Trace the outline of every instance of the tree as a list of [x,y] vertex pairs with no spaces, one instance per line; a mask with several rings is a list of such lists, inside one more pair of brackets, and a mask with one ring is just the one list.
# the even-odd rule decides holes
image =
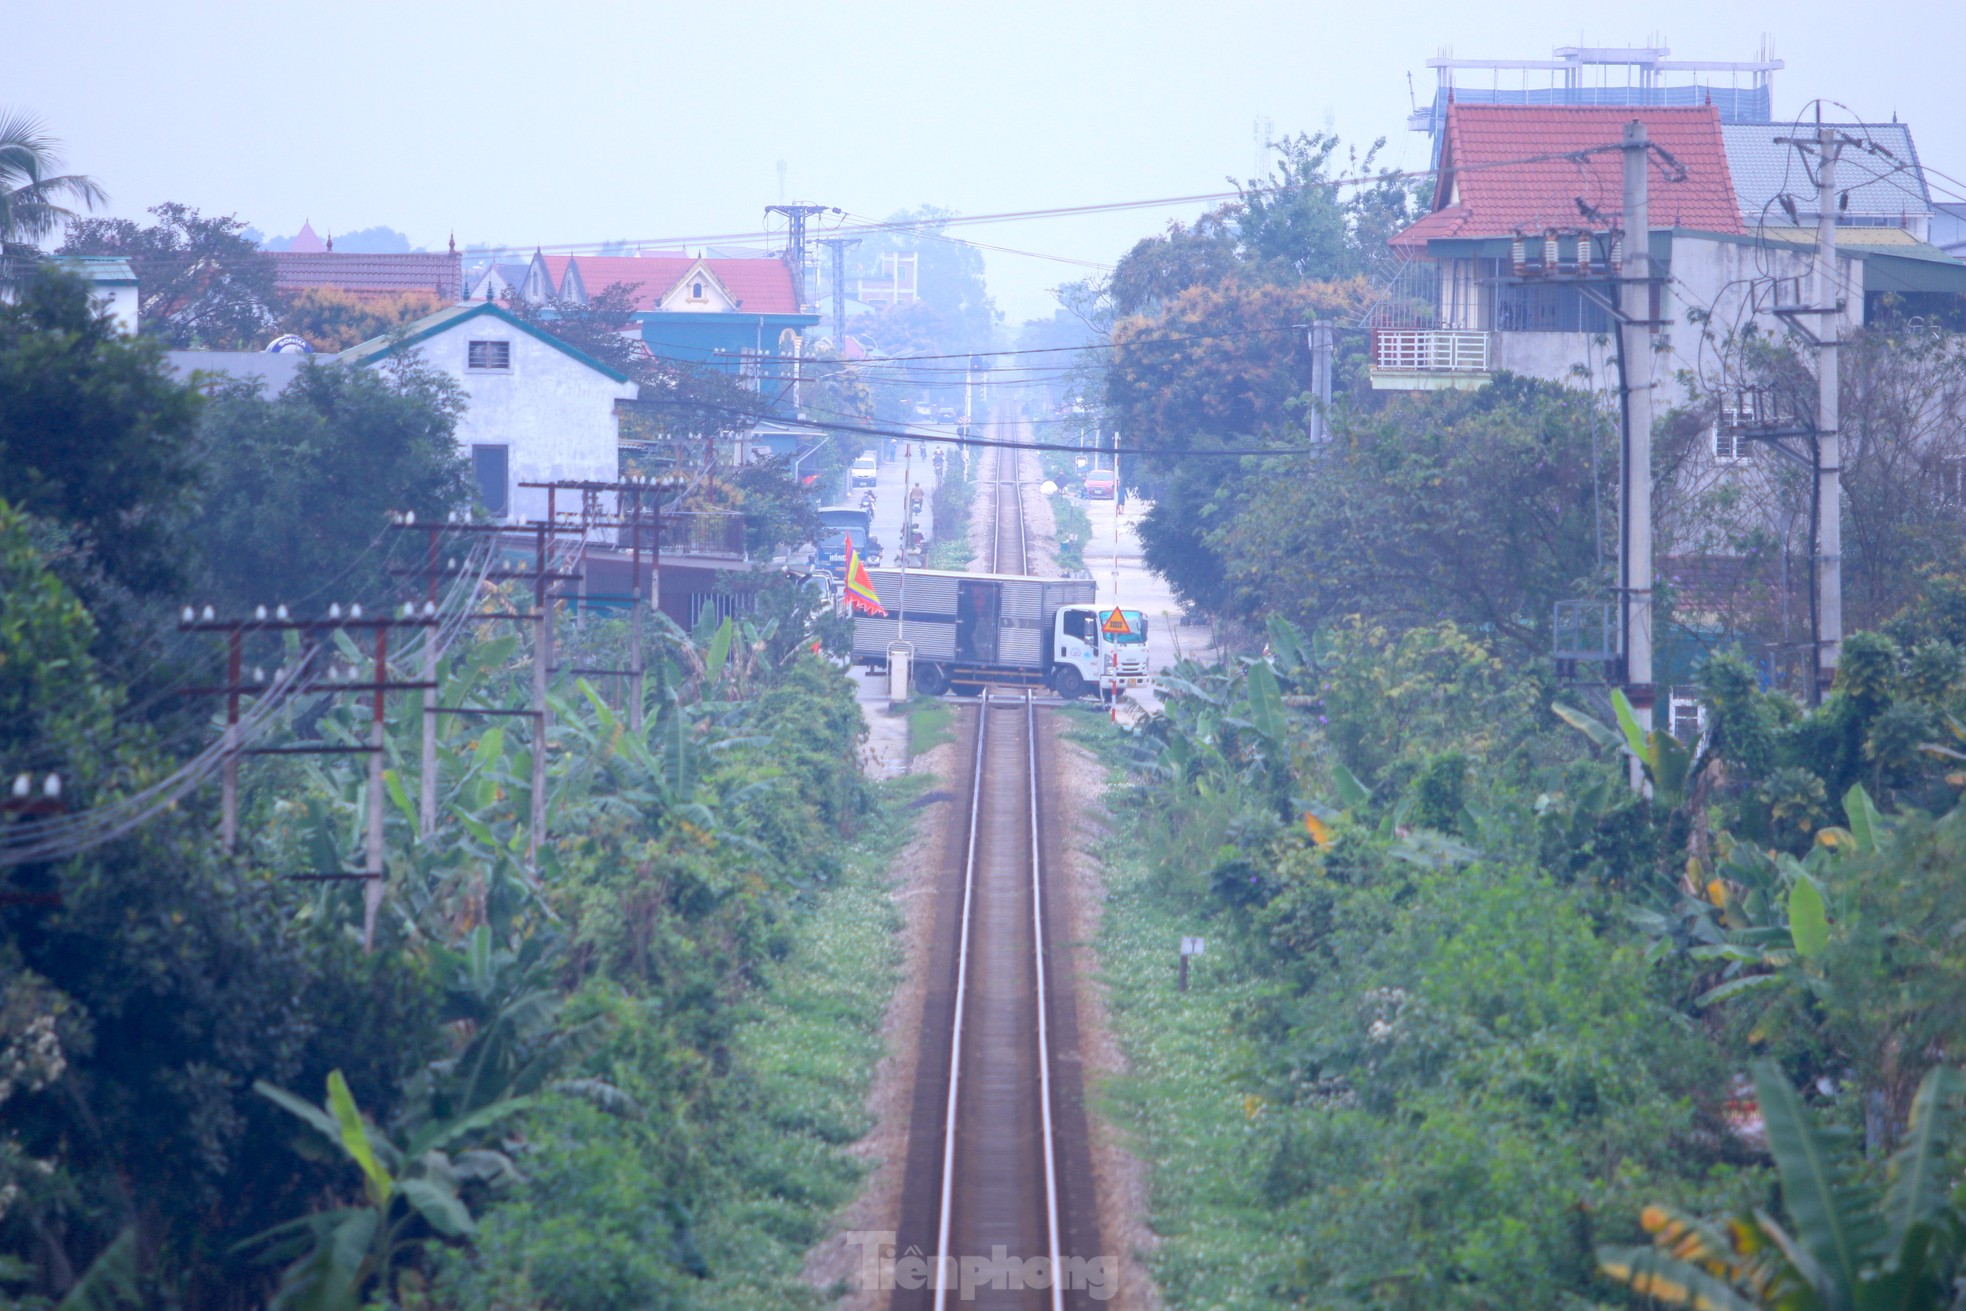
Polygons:
[[[61,548],[64,575],[72,582],[95,575],[104,586],[150,598],[171,591],[188,576],[183,545],[173,536],[189,510],[197,475],[192,447],[197,415],[197,394],[166,376],[155,341],[126,339],[107,316],[94,310],[86,282],[44,265],[22,282],[12,303],[0,304],[0,497],[54,526],[66,538]],[[101,600],[102,587],[91,587],[91,604]]]
[[1192,288],[1217,288],[1236,277],[1241,270],[1229,206],[1205,213],[1192,227],[1171,220],[1164,234],[1143,238],[1118,262],[1106,286],[1113,312],[1122,316],[1157,313],[1176,296]]
[[176,349],[251,350],[261,348],[275,323],[278,302],[273,261],[246,234],[245,224],[234,217],[207,217],[180,203],[165,203],[149,210],[157,222],[146,228],[129,219],[84,219],[71,225],[60,254],[124,256],[130,260],[140,284],[140,330],[163,339]]
[[[1218,287],[1234,279],[1250,285],[1342,280],[1375,271],[1385,260],[1385,240],[1409,221],[1416,194],[1401,180],[1383,173],[1376,182],[1347,185],[1331,177],[1329,165],[1341,146],[1336,135],[1302,134],[1269,143],[1277,159],[1270,175],[1235,183],[1240,197],[1206,213],[1191,227],[1173,221],[1164,235],[1141,239],[1120,261],[1107,283],[1114,310],[1122,316],[1156,312],[1191,287]],[[1355,149],[1349,152],[1347,172],[1356,179],[1369,173],[1383,139],[1361,157]]]
[[[1404,222],[1414,195],[1405,183],[1387,174],[1360,184],[1332,177],[1330,166],[1341,144],[1330,134],[1301,134],[1270,143],[1277,160],[1269,175],[1236,184],[1239,195],[1195,223],[1138,243],[1116,269],[1107,287],[1111,308],[1124,317],[1112,328],[1113,354],[1106,387],[1110,416],[1129,442],[1156,447],[1259,445],[1302,428],[1301,409],[1311,370],[1301,327],[1315,318],[1353,318],[1369,293],[1364,278],[1383,263],[1385,237]],[[1147,560],[1189,602],[1211,608],[1226,602],[1226,562],[1209,541],[1235,518],[1246,498],[1247,473],[1226,460],[1149,459],[1135,470],[1156,502],[1141,530]],[[1351,152],[1349,172],[1369,174],[1378,144],[1361,157]],[[1362,372],[1340,356],[1341,374]]]
[[22,110],[0,110],[0,280],[5,280],[6,263],[16,246],[29,246],[52,233],[58,226],[77,217],[70,204],[90,209],[107,200],[107,194],[94,179],[83,175],[58,173],[63,161],[60,140],[49,135],[42,121]]
[[1156,317],[1130,317],[1116,325],[1106,383],[1109,417],[1128,443],[1177,453],[1143,459],[1123,471],[1129,482],[1148,485],[1156,503],[1140,528],[1147,561],[1189,602],[1212,608],[1225,602],[1225,562],[1207,539],[1238,510],[1251,474],[1229,458],[1180,456],[1181,449],[1246,447],[1256,454],[1265,443],[1301,440],[1300,399],[1309,382],[1309,352],[1300,326],[1315,316],[1348,312],[1363,294],[1363,284],[1246,285],[1234,281],[1221,287],[1195,287],[1177,294]]
[[[885,281],[894,277],[893,257],[913,256],[916,272],[916,303],[933,310],[934,335],[929,353],[957,353],[984,348],[993,340],[1000,316],[986,286],[983,254],[977,247],[946,235],[947,221],[958,216],[954,211],[926,205],[898,211],[885,220],[892,230],[869,235],[849,254],[853,277]],[[898,346],[882,340],[880,349],[889,354],[903,353]]]
[[407,291],[384,296],[362,296],[332,287],[310,287],[284,298],[277,326],[280,331],[301,336],[318,350],[336,353],[444,308],[445,302],[430,292]]
[[1265,460],[1234,515],[1207,539],[1223,563],[1227,605],[1235,613],[1254,617],[1273,609],[1309,627],[1351,613],[1403,627],[1446,618],[1505,637],[1533,657],[1548,653],[1554,602],[1597,593],[1608,543],[1598,543],[1597,503],[1613,497],[1609,460],[1594,466],[1591,449],[1592,397],[1573,389],[1505,375],[1478,392],[1413,396],[1375,415],[1353,415],[1326,448],[1311,456]]
[[[279,396],[265,397],[256,380],[223,382],[213,392],[198,434],[207,477],[194,526],[205,546],[207,584],[213,596],[237,608],[288,601],[387,597],[398,585],[384,573],[388,550],[381,549],[390,511],[409,510],[435,521],[467,501],[468,473],[454,436],[464,398],[448,377],[410,358],[371,367],[308,363]],[[322,593],[329,585],[341,589],[333,598]]]

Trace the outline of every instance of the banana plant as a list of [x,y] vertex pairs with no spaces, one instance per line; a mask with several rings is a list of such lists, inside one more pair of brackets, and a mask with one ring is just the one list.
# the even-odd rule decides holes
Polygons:
[[276,1311],[360,1311],[377,1293],[392,1303],[396,1274],[430,1231],[452,1241],[468,1239],[476,1226],[460,1191],[473,1182],[499,1187],[518,1180],[518,1172],[505,1152],[483,1147],[458,1149],[532,1102],[516,1096],[453,1119],[426,1123],[398,1144],[363,1117],[340,1070],[328,1074],[325,1102],[320,1107],[262,1080],[254,1090],[292,1115],[358,1169],[363,1187],[362,1202],[318,1212],[267,1230],[238,1245],[268,1262],[288,1261],[272,1304]]
[[1648,1207],[1641,1220],[1653,1239],[1650,1247],[1600,1247],[1598,1265],[1606,1276],[1655,1301],[1707,1311],[1942,1311],[1960,1305],[1959,1283],[1966,1261],[1966,1187],[1947,1188],[1951,1101],[1966,1089],[1966,1078],[1943,1066],[1927,1073],[1914,1096],[1908,1140],[1892,1159],[1882,1187],[1864,1182],[1854,1160],[1840,1159],[1834,1141],[1818,1127],[1777,1064],[1761,1061],[1751,1069],[1769,1146],[1780,1179],[1783,1217],[1758,1209],[1717,1220],[1686,1216],[1664,1207]]
[[1695,753],[1664,729],[1643,730],[1623,690],[1613,689],[1610,695],[1616,720],[1616,729],[1573,707],[1553,703],[1551,711],[1602,749],[1626,752],[1641,765],[1655,801],[1666,809],[1678,809],[1686,800],[1688,786],[1694,774]]
[[404,1121],[413,1125],[469,1115],[514,1097],[529,1097],[549,1090],[580,1097],[624,1118],[640,1118],[642,1110],[635,1100],[604,1080],[564,1076],[599,1045],[607,1029],[602,1018],[571,1025],[562,1022],[564,996],[557,983],[564,961],[559,935],[534,932],[513,947],[505,946],[488,925],[478,925],[455,947],[432,943],[428,950],[432,973],[443,989],[445,1024],[468,1037],[454,1055],[430,1063],[407,1084]]

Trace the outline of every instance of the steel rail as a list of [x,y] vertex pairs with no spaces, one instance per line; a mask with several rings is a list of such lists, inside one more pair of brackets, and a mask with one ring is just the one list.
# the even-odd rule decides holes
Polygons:
[[1055,1142],[1053,1125],[1046,981],[1042,867],[1039,822],[1039,799],[1034,698],[1029,691],[1025,692],[1029,794],[1033,944],[1035,966],[1041,1141],[1044,1169],[1047,1236],[1049,1245],[1050,1303],[1053,1311],[1063,1311],[1062,1269]]
[[1022,482],[1017,476],[1018,447],[1007,444],[998,448],[997,475],[993,482],[993,527],[991,573],[1003,573],[1002,565],[1004,530],[1004,496],[1007,487],[1013,496],[1017,535],[1018,564],[1015,573],[1029,573],[1028,524],[1021,492]]
[[934,1311],[945,1311],[950,1284],[958,1261],[949,1251],[953,1210],[954,1158],[957,1140],[956,1127],[960,1084],[971,920],[980,822],[985,743],[989,719],[989,698],[987,689],[981,697],[961,910],[958,928],[957,971],[949,1074],[946,1101],[935,1276]]

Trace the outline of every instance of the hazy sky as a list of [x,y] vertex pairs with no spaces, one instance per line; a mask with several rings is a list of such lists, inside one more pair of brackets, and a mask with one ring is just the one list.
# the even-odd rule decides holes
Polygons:
[[[979,213],[1205,193],[1252,170],[1252,124],[1267,119],[1278,133],[1333,128],[1351,142],[1386,136],[1385,164],[1424,167],[1425,138],[1405,130],[1409,73],[1424,102],[1433,87],[1427,57],[1544,58],[1558,45],[1669,45],[1676,59],[1750,59],[1766,33],[1788,68],[1775,76],[1775,113],[1787,118],[1817,95],[1843,101],[1860,115],[1909,121],[1927,164],[1966,180],[1966,5],[1957,0],[1751,5],[1722,0],[1668,0],[1619,8],[1537,0],[1375,3],[994,1],[988,4],[511,4],[426,0],[192,4],[9,0],[0,23],[0,103],[36,110],[67,143],[71,166],[104,182],[117,215],[169,200],[237,215],[269,234],[394,226],[418,242],[568,243],[754,231],[786,168],[786,195],[874,217],[923,202]],[[1186,207],[957,229],[975,239],[1050,255],[1108,262]],[[991,287],[1013,322],[1051,310],[1047,287],[1087,272],[1071,263],[990,253]],[[1643,14],[1630,28],[1611,14]]]

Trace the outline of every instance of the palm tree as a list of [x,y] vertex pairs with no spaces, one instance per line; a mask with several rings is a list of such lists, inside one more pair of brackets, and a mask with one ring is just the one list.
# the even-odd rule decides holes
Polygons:
[[1828,1135],[1817,1128],[1779,1067],[1763,1061],[1752,1070],[1768,1140],[1780,1179],[1786,1221],[1760,1209],[1717,1221],[1679,1215],[1660,1207],[1648,1207],[1643,1220],[1655,1243],[1650,1248],[1600,1248],[1599,1265],[1604,1274],[1659,1302],[1700,1311],[1955,1311],[1966,1299],[1959,1282],[1966,1256],[1966,1189],[1949,1190],[1947,1162],[1948,1103],[1966,1084],[1959,1073],[1942,1067],[1927,1074],[1914,1097],[1908,1138],[1879,1185],[1862,1178],[1852,1162],[1837,1159]]
[[42,120],[24,111],[0,109],[0,252],[36,243],[76,213],[65,204],[77,204],[88,210],[107,200],[107,192],[92,178],[77,174],[62,174],[57,171],[62,165],[61,142],[48,134]]

